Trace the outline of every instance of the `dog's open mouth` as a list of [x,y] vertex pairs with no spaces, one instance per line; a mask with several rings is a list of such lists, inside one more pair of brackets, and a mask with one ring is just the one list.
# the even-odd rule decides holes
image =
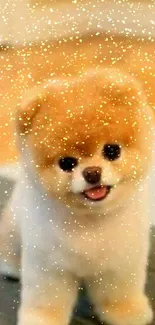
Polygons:
[[84,191],[83,193],[85,197],[86,198],[92,201],[100,201],[106,198],[109,193],[111,189],[111,186],[104,186],[106,185],[102,186],[103,185],[95,187],[94,187]]

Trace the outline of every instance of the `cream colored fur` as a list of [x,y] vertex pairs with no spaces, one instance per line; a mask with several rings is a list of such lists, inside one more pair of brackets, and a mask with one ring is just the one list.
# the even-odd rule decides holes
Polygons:
[[[15,259],[18,253],[14,244],[17,239],[17,228],[20,223],[22,235],[22,270],[23,286],[22,299],[23,303],[20,312],[19,325],[57,324],[67,324],[71,316],[72,310],[76,301],[78,286],[83,278],[86,281],[88,292],[101,319],[106,320],[111,324],[117,325],[148,324],[152,318],[151,308],[144,294],[144,290],[149,243],[149,223],[147,217],[147,208],[146,199],[148,194],[146,185],[142,185],[140,190],[131,197],[126,206],[108,215],[104,215],[91,219],[91,215],[86,215],[80,210],[82,224],[78,225],[75,220],[79,218],[78,211],[71,211],[69,216],[66,207],[48,199],[44,193],[28,179],[22,174],[9,205],[10,225],[6,225],[8,233],[4,233],[6,237],[7,255],[2,271],[13,276],[19,275],[18,265]],[[13,225],[12,241],[8,240]],[[117,303],[123,304],[121,310],[117,309]],[[70,223],[65,222],[70,217]],[[5,221],[1,228],[6,226]],[[74,212],[74,218],[71,217]]]

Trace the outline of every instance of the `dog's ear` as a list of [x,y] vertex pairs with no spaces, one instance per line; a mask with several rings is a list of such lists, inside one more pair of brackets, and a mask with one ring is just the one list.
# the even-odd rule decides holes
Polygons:
[[24,134],[24,135],[28,134],[31,130],[32,123],[34,118],[40,109],[43,104],[44,103],[45,103],[47,98],[47,94],[46,87],[43,87],[39,88],[35,88],[25,94],[22,99],[17,109],[16,118],[16,125],[17,133],[21,135]]
[[105,101],[108,102],[112,103],[112,105],[121,106],[129,106],[136,105],[140,104],[141,100],[143,102],[146,100],[144,94],[143,88],[141,83],[134,77],[125,71],[119,69],[113,68],[102,68],[98,73],[96,78],[98,78],[97,86],[100,94],[105,97]]
[[127,73],[123,72],[125,73],[115,70],[117,71],[112,71],[112,73],[111,78],[108,78],[108,86],[110,91],[108,92],[112,94],[111,98],[114,105],[121,105],[125,106],[140,105],[140,104],[145,102],[146,100],[142,85],[138,80]]

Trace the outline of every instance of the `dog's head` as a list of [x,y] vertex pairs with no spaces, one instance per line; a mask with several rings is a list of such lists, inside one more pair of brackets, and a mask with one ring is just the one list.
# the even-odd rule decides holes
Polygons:
[[29,160],[28,164],[32,164],[40,182],[51,197],[56,197],[69,206],[73,206],[90,208],[105,207],[105,209],[116,206],[130,195],[130,192],[134,191],[135,187],[147,173],[152,153],[153,112],[148,105],[145,97],[138,83],[130,76],[109,68],[100,70],[100,72],[88,71],[78,78],[70,78],[54,80],[39,89],[33,90],[31,96],[27,99],[18,112],[17,128],[25,147],[24,152],[29,152]]

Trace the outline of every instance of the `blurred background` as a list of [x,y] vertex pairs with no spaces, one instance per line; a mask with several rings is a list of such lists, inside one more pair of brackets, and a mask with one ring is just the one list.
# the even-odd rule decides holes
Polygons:
[[88,32],[91,28],[91,31],[105,31],[105,32],[128,36],[146,37],[147,38],[155,36],[155,15],[154,0],[123,0],[119,1],[109,0],[92,0],[88,1],[84,0],[32,0],[0,0],[0,10],[1,14],[0,27],[0,37],[1,43],[5,42],[9,42],[13,44],[21,44],[45,39],[51,40],[75,34],[84,33]]
[[149,101],[151,105],[155,106],[154,86],[155,66],[155,47],[154,43],[155,35],[155,7],[154,0],[115,0],[41,0],[0,0],[0,112],[0,167],[4,168],[6,164],[14,163],[18,158],[18,152],[15,145],[15,134],[14,119],[16,107],[19,103],[23,93],[29,88],[57,74],[70,73],[72,65],[73,70],[77,69],[77,62],[81,62],[83,67],[90,66],[96,66],[108,63],[109,65],[121,67],[128,70],[142,80]]

